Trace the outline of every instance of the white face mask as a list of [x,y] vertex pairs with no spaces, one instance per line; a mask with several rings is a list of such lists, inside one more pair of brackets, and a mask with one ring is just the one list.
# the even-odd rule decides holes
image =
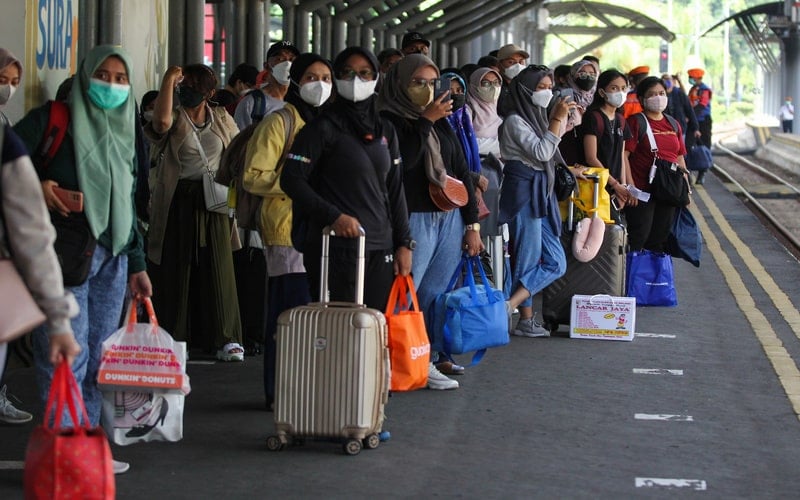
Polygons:
[[619,91],[620,92],[605,93],[605,98],[607,103],[612,106],[617,108],[621,106],[624,102],[627,96],[625,92]]
[[10,84],[0,85],[0,105],[5,105],[9,101],[16,91],[17,87]]
[[645,103],[644,104],[645,110],[653,112],[661,112],[666,108],[668,101],[667,96],[656,95],[645,99]]
[[498,99],[501,92],[501,87],[491,87],[487,88],[483,87],[479,87],[477,90],[477,94],[482,101],[489,103],[496,103]]
[[335,80],[337,90],[342,98],[355,102],[359,102],[367,99],[374,94],[377,82],[377,80],[364,81],[360,78],[356,76],[351,80]]
[[292,63],[291,61],[285,61],[276,65],[271,68],[273,76],[277,82],[281,85],[288,85],[290,82],[290,70]]
[[143,116],[142,117],[144,121],[150,122],[153,120],[154,110],[148,110],[143,112]]
[[545,107],[549,104],[553,97],[553,93],[551,89],[541,89],[543,90],[533,91],[531,98],[532,103],[536,106]]
[[518,75],[526,67],[519,63],[517,63],[505,69],[504,72],[505,76],[512,79]]
[[300,97],[307,103],[317,108],[327,101],[331,94],[332,90],[332,84],[327,82],[319,81],[315,81],[311,82],[308,82],[300,86],[299,93]]

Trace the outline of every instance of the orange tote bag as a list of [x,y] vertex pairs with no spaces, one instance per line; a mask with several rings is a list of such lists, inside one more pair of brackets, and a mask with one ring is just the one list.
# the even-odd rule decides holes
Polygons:
[[[408,276],[397,275],[390,293],[385,314],[387,319],[391,365],[391,391],[408,391],[424,387],[427,383],[430,354],[430,344],[425,325],[423,314],[420,310],[412,278]],[[410,295],[412,310],[407,299]]]

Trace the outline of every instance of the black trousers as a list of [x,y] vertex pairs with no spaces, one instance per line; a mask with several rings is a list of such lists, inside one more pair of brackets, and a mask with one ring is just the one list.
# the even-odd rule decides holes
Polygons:
[[631,251],[637,251],[643,249],[660,252],[664,252],[666,248],[666,242],[671,230],[675,213],[675,207],[659,203],[651,199],[651,201],[644,203],[640,202],[636,207],[626,207],[624,211],[627,224],[629,246]]

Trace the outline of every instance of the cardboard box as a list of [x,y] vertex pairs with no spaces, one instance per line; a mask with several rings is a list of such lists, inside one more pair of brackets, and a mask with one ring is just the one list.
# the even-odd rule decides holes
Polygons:
[[632,341],[634,336],[636,305],[635,297],[614,297],[607,295],[573,295],[571,306],[570,338]]

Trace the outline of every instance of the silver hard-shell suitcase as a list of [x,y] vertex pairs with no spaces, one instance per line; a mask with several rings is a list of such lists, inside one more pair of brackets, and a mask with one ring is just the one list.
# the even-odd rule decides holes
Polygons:
[[[555,332],[561,324],[569,325],[571,316],[571,299],[574,294],[587,295],[604,294],[614,296],[625,296],[625,288],[627,233],[625,227],[619,224],[606,224],[603,242],[595,258],[586,263],[578,261],[572,254],[573,222],[574,205],[570,199],[566,231],[562,231],[561,241],[566,253],[567,267],[564,275],[544,289],[542,293],[542,314],[545,328]],[[600,189],[598,176],[589,176],[595,183],[594,205],[596,208]]]
[[320,295],[322,302],[292,308],[279,315],[276,337],[276,379],[274,413],[276,434],[266,439],[269,450],[280,450],[293,441],[308,438],[328,438],[342,441],[345,454],[356,455],[363,447],[375,448],[379,445],[385,405],[388,398],[390,372],[385,313],[363,306],[364,260],[365,239],[363,233],[358,242],[359,252],[357,262],[356,303],[328,302],[328,256],[331,231],[327,227],[323,232]]

